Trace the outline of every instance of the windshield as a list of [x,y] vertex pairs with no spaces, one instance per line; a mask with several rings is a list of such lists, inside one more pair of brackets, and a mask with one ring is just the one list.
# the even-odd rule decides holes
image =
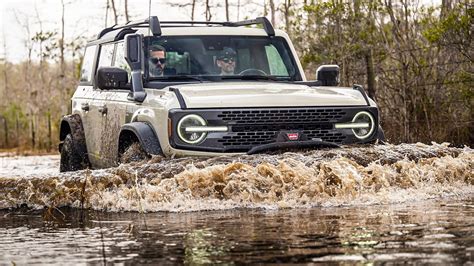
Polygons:
[[204,80],[208,78],[214,80],[239,79],[302,80],[291,52],[284,38],[279,37],[247,36],[171,36],[167,37],[147,37],[145,53],[146,59],[146,75],[149,80],[170,80],[187,78],[191,80]]

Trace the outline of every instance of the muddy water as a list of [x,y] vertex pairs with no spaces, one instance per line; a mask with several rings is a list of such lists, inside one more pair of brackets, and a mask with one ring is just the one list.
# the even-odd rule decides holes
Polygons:
[[164,159],[157,157],[149,161],[122,165],[110,169],[61,174],[57,172],[57,157],[0,157],[0,237],[0,261],[4,263],[17,262],[68,263],[104,262],[186,262],[190,263],[247,262],[354,262],[405,261],[418,262],[459,263],[473,260],[474,247],[474,150],[467,148],[453,148],[443,144],[402,144],[260,155],[201,158]]
[[474,199],[455,200],[454,199],[379,206],[297,209],[263,210],[248,209],[179,213],[110,213],[64,209],[55,210],[48,214],[29,210],[10,212],[0,211],[0,264],[49,264],[120,263],[134,265],[140,263],[154,264],[249,263],[320,263],[335,262],[366,263],[370,262],[460,264],[474,261]]

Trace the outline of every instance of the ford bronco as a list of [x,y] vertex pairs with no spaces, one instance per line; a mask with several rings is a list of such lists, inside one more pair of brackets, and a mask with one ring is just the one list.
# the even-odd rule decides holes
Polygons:
[[214,156],[226,154],[250,154],[285,149],[337,147],[344,144],[371,143],[383,139],[383,132],[379,125],[379,115],[377,105],[358,84],[348,88],[339,87],[339,68],[335,65],[322,65],[316,72],[317,80],[307,81],[291,41],[285,32],[274,29],[270,22],[264,17],[238,22],[205,22],[159,21],[155,15],[145,20],[107,28],[101,31],[97,38],[87,44],[81,69],[80,82],[72,98],[72,114],[63,117],[60,126],[60,171],[73,171],[89,167],[100,168],[115,166],[129,147],[136,145],[147,155],[176,156]]

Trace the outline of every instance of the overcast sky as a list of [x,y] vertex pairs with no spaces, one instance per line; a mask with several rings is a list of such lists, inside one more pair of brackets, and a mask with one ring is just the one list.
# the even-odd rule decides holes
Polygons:
[[[61,0],[0,0],[0,28],[1,32],[0,39],[0,57],[5,57],[4,42],[7,46],[6,55],[9,61],[17,62],[26,59],[27,55],[24,43],[26,35],[25,28],[20,25],[29,21],[31,36],[40,30],[39,20],[41,21],[43,30],[60,32],[61,22]],[[96,35],[105,25],[105,13],[107,0],[63,0],[66,4],[65,13],[66,18],[65,32],[66,40],[71,40],[79,36],[84,36],[89,39]],[[151,14],[158,16],[160,20],[190,20],[190,8],[171,7],[167,2],[179,3],[190,2],[189,0],[152,0]],[[240,9],[240,18],[262,16],[264,0],[228,0],[232,4],[230,21],[237,21],[237,1],[243,5]],[[142,19],[148,16],[149,0],[129,0],[129,13],[132,19]],[[220,3],[221,7],[212,8],[213,21],[223,21],[225,17],[225,12],[222,6],[224,1],[211,1],[215,3]],[[205,20],[203,5],[196,7],[195,20]],[[117,8],[123,13],[124,0],[115,0]],[[419,0],[425,3],[439,2],[442,0]],[[248,2],[261,2],[261,5],[244,5]],[[113,24],[110,10],[108,26]],[[119,23],[124,22],[124,18],[120,18]]]
[[[38,16],[41,21],[43,30],[60,32],[61,22],[61,0],[0,0],[1,33],[0,44],[0,57],[4,57],[4,42],[7,45],[6,54],[9,61],[17,62],[26,59],[27,55],[24,43],[26,35],[25,28],[20,25],[29,21],[31,35],[41,30],[38,21]],[[66,4],[65,13],[65,33],[66,39],[70,40],[79,36],[84,36],[89,39],[96,35],[105,25],[106,0],[63,0]],[[151,14],[158,16],[160,20],[190,20],[190,8],[184,8],[172,7],[165,3],[170,2],[176,3],[183,2],[191,2],[184,0],[152,0]],[[141,19],[148,17],[148,12],[149,0],[129,0],[129,13],[132,19]],[[213,20],[222,21],[225,19],[224,7],[213,8]],[[256,11],[258,6],[246,6],[241,8],[240,14],[252,14],[261,15],[263,11]],[[195,12],[195,20],[205,20],[204,10],[204,6],[198,6]],[[124,0],[115,0],[117,9],[120,9],[120,14],[124,13]],[[237,11],[231,12],[231,20],[237,20]],[[113,25],[111,11],[109,11],[109,19],[108,26]],[[119,18],[119,23],[124,23],[124,18]],[[229,1],[237,3],[238,0]],[[247,0],[241,0],[242,4]],[[221,1],[213,1],[217,3]]]

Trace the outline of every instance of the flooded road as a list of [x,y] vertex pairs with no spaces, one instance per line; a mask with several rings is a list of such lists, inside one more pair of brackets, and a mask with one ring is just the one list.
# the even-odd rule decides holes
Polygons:
[[23,263],[86,263],[119,262],[132,263],[252,263],[409,262],[458,264],[474,260],[474,151],[469,148],[454,148],[447,145],[402,144],[361,147],[264,155],[165,159],[157,157],[149,161],[122,165],[108,169],[61,174],[57,172],[58,156],[22,157],[0,157],[0,264]]
[[280,263],[375,262],[461,264],[474,260],[474,199],[458,201],[450,199],[444,201],[434,201],[377,206],[271,210],[254,210],[244,209],[182,213],[109,213],[89,211],[81,212],[68,209],[55,210],[50,214],[28,211],[0,212],[0,261],[5,264],[26,264],[41,263],[45,264],[108,263],[145,263],[149,264],[202,263]]

